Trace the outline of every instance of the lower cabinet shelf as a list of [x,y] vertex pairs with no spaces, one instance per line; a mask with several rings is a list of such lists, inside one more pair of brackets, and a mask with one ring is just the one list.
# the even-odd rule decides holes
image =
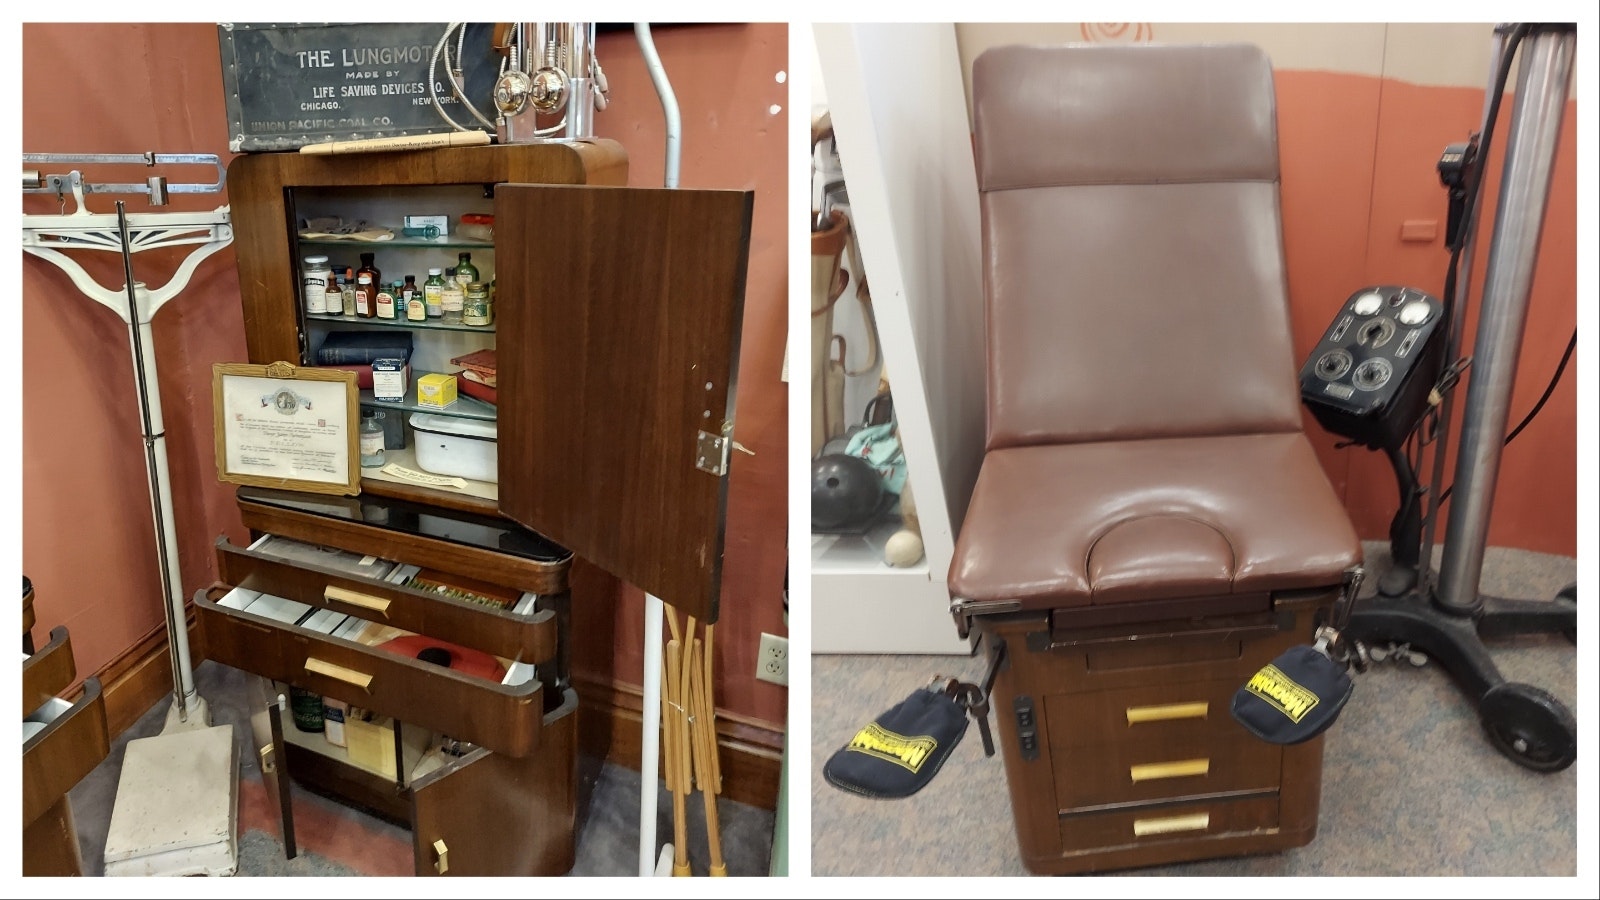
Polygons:
[[[300,731],[275,697],[287,695],[287,686],[259,678],[260,697],[267,699],[256,719],[277,716],[278,728],[255,726],[268,792],[278,805],[286,849],[295,853],[293,808],[283,808],[289,797],[283,777],[411,830],[416,875],[549,876],[566,874],[575,863],[577,694],[567,689],[560,706],[544,716],[544,741],[537,751],[521,759],[469,745],[458,756],[438,750],[443,738],[421,728],[399,723],[403,776],[363,758],[353,758],[349,748],[330,744],[322,733]],[[383,727],[380,736],[393,741],[393,731]]]

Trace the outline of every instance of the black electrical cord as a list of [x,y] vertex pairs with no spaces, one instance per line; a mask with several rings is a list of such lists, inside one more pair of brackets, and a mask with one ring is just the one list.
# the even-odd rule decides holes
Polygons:
[[[1474,227],[1474,221],[1492,146],[1495,127],[1517,48],[1531,27],[1526,23],[1517,23],[1508,33],[1492,86],[1482,132],[1477,138],[1476,164],[1468,168],[1461,215],[1462,228],[1470,232]],[[1448,328],[1453,329],[1455,324],[1455,295],[1464,240],[1454,240],[1445,276],[1442,298],[1442,317]],[[1439,386],[1440,393],[1450,390],[1461,372],[1469,362],[1458,359],[1446,369],[1454,372],[1457,378],[1442,377]],[[1429,414],[1421,418],[1413,428],[1413,434],[1427,422],[1435,428],[1438,420],[1436,410],[1430,410]],[[1421,443],[1430,443],[1435,435],[1430,431],[1423,435]]]
[[[1508,32],[1492,88],[1476,155],[1477,163],[1469,172],[1469,183],[1466,187],[1461,220],[1465,228],[1472,229],[1488,165],[1496,122],[1518,46],[1532,27],[1527,23],[1518,23]],[[1443,301],[1443,318],[1446,323],[1454,323],[1454,306],[1463,242],[1459,242],[1451,251],[1444,282]],[[1575,346],[1576,334],[1575,330],[1572,339],[1544,394],[1525,418],[1506,438],[1503,445],[1507,445],[1526,427],[1542,408],[1561,377]],[[1471,360],[1467,358],[1460,358],[1447,367],[1439,388],[1441,392],[1451,390]],[[1431,411],[1420,419],[1407,439],[1418,436],[1424,423],[1437,424],[1437,411]],[[1434,509],[1438,511],[1453,489],[1453,483],[1442,491]],[[1419,444],[1430,443],[1434,435],[1425,433],[1420,436]]]
[[[1567,366],[1575,349],[1577,332],[1575,328],[1555,372],[1543,393],[1529,412],[1507,436],[1502,446],[1508,446],[1533,420],[1542,409],[1552,394]],[[1441,491],[1439,501],[1440,505],[1449,497],[1453,488],[1453,484]]]

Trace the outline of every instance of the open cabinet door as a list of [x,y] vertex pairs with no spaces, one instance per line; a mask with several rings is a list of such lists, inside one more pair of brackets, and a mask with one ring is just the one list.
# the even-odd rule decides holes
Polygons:
[[[252,742],[269,807],[276,812],[286,860],[297,857],[297,847],[294,830],[290,783],[286,768],[286,745],[283,733],[277,686],[267,678],[246,677]],[[284,687],[284,702],[287,702],[288,687]]]
[[683,611],[710,622],[717,617],[731,424],[753,201],[752,192],[500,184],[495,200],[499,503],[505,515],[553,539],[592,563]]

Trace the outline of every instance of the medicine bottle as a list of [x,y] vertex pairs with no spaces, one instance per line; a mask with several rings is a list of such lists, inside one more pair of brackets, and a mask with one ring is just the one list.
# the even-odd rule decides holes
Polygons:
[[357,281],[355,292],[356,316],[362,318],[374,318],[376,309],[376,292],[375,283],[370,272],[363,269],[357,276]]
[[359,433],[359,446],[360,464],[362,468],[379,467],[384,464],[385,436],[384,421],[385,412],[369,409],[363,409]]
[[306,314],[322,314],[327,311],[326,302],[327,284],[333,273],[326,255],[313,255],[304,258],[301,276],[302,288]]
[[353,267],[346,266],[342,277],[340,281],[342,314],[347,317],[357,316],[356,307],[356,291],[355,276]]
[[441,294],[441,321],[445,324],[457,325],[462,323],[465,292],[463,287],[457,280],[455,267],[446,268]]
[[324,312],[328,315],[341,315],[343,306],[343,295],[336,276],[330,269],[326,277],[326,284],[324,304]]
[[416,284],[414,275],[407,275],[401,288],[400,295],[398,299],[405,311],[405,318],[411,321],[422,321],[426,319],[426,304],[422,289]]
[[399,293],[399,282],[392,284],[379,284],[377,288],[375,306],[377,318],[385,319],[396,319],[396,298]]
[[442,277],[442,269],[436,267],[428,269],[428,277],[423,286],[423,294],[426,317],[433,319],[442,318],[442,294],[444,286],[444,281]]
[[471,261],[471,252],[462,252],[458,253],[459,260],[456,268],[457,280],[465,289],[467,285],[479,280],[479,270]]

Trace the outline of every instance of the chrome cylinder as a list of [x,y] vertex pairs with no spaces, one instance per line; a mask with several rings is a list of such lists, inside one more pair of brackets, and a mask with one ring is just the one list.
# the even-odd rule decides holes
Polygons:
[[[1444,391],[1437,417],[1437,441],[1434,447],[1421,548],[1418,591],[1424,598],[1432,595],[1435,573],[1432,561],[1435,536],[1442,504],[1440,497],[1444,487],[1444,473],[1456,391]],[[1459,358],[1477,244],[1477,233],[1482,203],[1474,203],[1464,224],[1465,235],[1458,263],[1455,290],[1451,299],[1451,318],[1447,323],[1445,361],[1449,365]],[[1492,33],[1488,70],[1488,84],[1478,134],[1487,132],[1499,72],[1507,45],[1509,26],[1501,23]],[[1480,160],[1479,165],[1483,166],[1487,160]]]
[[1566,102],[1575,41],[1574,29],[1536,29],[1523,39],[1513,115],[1507,137],[1498,206],[1489,251],[1455,474],[1454,491],[1440,573],[1438,603],[1448,611],[1470,616],[1482,607],[1479,588],[1489,521],[1531,287]]

